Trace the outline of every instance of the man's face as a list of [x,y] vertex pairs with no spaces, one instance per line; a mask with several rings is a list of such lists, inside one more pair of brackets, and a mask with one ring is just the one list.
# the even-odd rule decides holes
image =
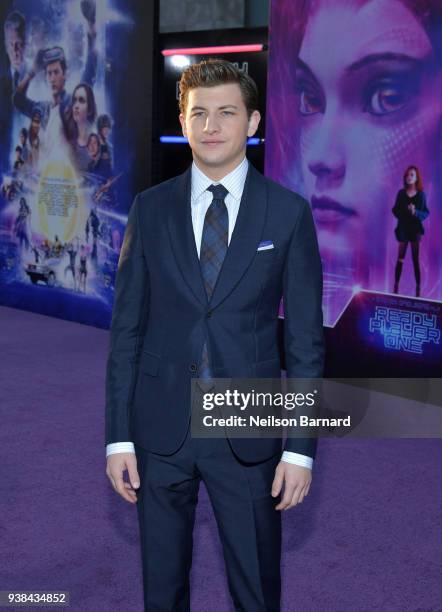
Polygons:
[[95,137],[91,137],[89,140],[88,147],[88,151],[91,157],[95,158],[98,154],[99,150],[99,146],[98,139]]
[[31,126],[34,133],[35,134],[37,134],[39,132],[40,126],[40,118],[36,117],[33,117],[32,119]]
[[5,30],[5,45],[6,51],[10,61],[11,67],[15,70],[20,70],[24,60],[24,55],[25,43],[19,34],[17,29],[10,27]]
[[57,61],[47,65],[46,70],[46,79],[49,86],[53,95],[59,94],[63,91],[65,84],[65,75],[63,72],[60,62]]
[[231,171],[241,161],[245,154],[247,137],[252,136],[256,132],[260,119],[259,111],[254,111],[249,119],[239,85],[235,83],[229,83],[210,87],[199,87],[189,91],[186,112],[179,115],[183,133],[188,139],[196,163],[204,171],[217,174],[221,177]]

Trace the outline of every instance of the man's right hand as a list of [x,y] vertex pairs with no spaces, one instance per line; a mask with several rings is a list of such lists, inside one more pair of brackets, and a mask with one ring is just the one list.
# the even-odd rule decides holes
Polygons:
[[[125,500],[131,503],[136,503],[137,499],[135,488],[138,489],[140,485],[140,480],[137,469],[137,462],[135,453],[115,453],[108,456],[107,461],[106,473],[115,491],[121,495]],[[123,481],[123,473],[126,469],[128,472],[130,482]]]

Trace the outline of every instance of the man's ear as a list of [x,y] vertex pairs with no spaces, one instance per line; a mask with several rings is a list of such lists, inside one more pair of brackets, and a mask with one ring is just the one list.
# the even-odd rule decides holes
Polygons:
[[261,118],[261,116],[258,110],[254,110],[251,115],[249,119],[248,129],[247,134],[248,137],[252,137],[256,132],[258,128]]
[[187,137],[187,133],[185,117],[183,113],[180,113],[179,117],[180,125],[181,123],[182,132],[185,137]]

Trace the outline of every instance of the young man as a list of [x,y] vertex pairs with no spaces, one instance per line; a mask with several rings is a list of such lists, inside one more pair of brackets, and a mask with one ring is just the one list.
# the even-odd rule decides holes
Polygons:
[[[180,121],[193,153],[193,164],[184,174],[138,194],[131,209],[119,262],[107,368],[106,411],[107,475],[116,491],[127,501],[138,504],[146,611],[189,611],[189,576],[192,554],[192,534],[199,483],[203,480],[211,498],[223,545],[230,592],[236,609],[251,612],[280,610],[281,510],[293,507],[308,494],[316,445],[313,439],[288,439],[281,457],[281,441],[265,439],[203,439],[190,437],[190,379],[212,375],[218,378],[279,378],[280,366],[277,344],[278,308],[282,296],[285,304],[285,343],[287,374],[291,377],[321,377],[323,368],[322,293],[321,265],[311,211],[305,200],[260,175],[246,160],[246,142],[256,131],[260,120],[256,86],[252,79],[224,60],[211,60],[187,67],[180,81]],[[127,468],[130,483],[123,482],[123,473]]]

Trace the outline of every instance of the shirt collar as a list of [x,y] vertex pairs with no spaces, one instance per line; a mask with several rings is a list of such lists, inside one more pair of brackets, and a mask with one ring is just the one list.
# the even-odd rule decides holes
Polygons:
[[219,181],[214,181],[205,175],[193,161],[191,171],[191,193],[192,201],[194,201],[201,196],[204,191],[211,185],[221,183],[235,199],[240,200],[242,195],[248,169],[248,161],[245,156],[237,167]]

